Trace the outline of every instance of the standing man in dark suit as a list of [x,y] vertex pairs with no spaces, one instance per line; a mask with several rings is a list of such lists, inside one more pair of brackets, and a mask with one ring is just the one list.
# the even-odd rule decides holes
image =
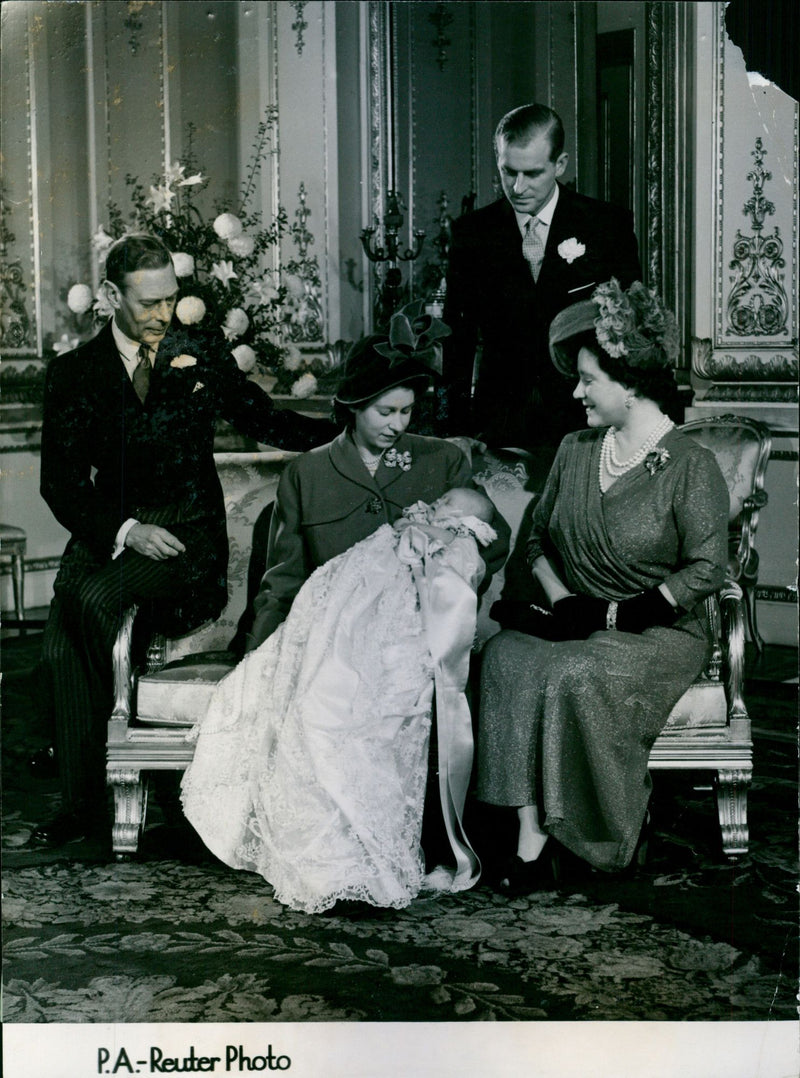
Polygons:
[[[571,398],[572,386],[555,372],[547,350],[548,326],[557,312],[579,300],[588,299],[597,285],[615,276],[626,289],[641,273],[631,213],[626,210],[576,193],[558,182],[568,163],[562,122],[556,112],[538,103],[515,109],[502,118],[495,133],[496,160],[505,197],[453,222],[444,319],[454,332],[444,344],[443,434],[472,434],[495,446],[556,446],[564,434],[582,424],[580,413]],[[479,340],[482,347],[473,397],[473,367]]]
[[272,400],[240,371],[221,336],[192,334],[172,323],[178,288],[170,253],[160,240],[147,235],[128,235],[108,249],[105,290],[114,316],[94,339],[50,362],[45,383],[41,457],[41,493],[58,520],[72,534],[61,561],[43,644],[43,668],[55,718],[56,756],[62,781],[63,805],[60,815],[33,830],[31,844],[52,847],[81,837],[105,822],[105,729],[112,705],[112,648],[124,610],[135,602],[151,627],[176,636],[219,614],[227,600],[226,575],[228,548],[223,497],[213,458],[215,422],[220,415],[259,442],[302,450],[331,438],[330,424],[275,410]]

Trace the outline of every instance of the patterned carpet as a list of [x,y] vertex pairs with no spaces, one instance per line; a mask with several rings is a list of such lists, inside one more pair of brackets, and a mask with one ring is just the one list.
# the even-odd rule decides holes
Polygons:
[[420,898],[408,910],[360,916],[306,916],[279,907],[261,878],[231,872],[206,854],[189,832],[152,807],[139,861],[115,864],[101,843],[78,842],[56,852],[31,852],[22,847],[33,824],[58,808],[57,783],[29,776],[26,759],[46,738],[31,707],[39,636],[3,643],[4,917],[4,1020],[10,1023],[567,1020],[793,1020],[796,1016],[797,955],[796,856],[796,686],[749,682],[748,702],[756,729],[755,778],[750,799],[751,855],[733,867],[719,859],[716,814],[710,792],[694,790],[687,776],[657,774],[648,864],[632,874],[613,877],[578,872],[559,889],[507,902],[482,885],[457,897]]

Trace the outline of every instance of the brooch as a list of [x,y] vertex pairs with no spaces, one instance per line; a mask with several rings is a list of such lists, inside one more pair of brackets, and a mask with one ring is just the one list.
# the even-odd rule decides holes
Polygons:
[[373,497],[365,504],[365,511],[369,514],[375,515],[383,513],[383,503],[381,499],[377,497]]
[[399,452],[393,447],[386,452],[383,461],[384,465],[389,468],[399,467],[403,471],[409,471],[412,465],[412,456],[410,451]]
[[652,477],[658,469],[662,469],[670,458],[670,454],[668,450],[660,446],[659,448],[648,453],[644,460],[644,466]]

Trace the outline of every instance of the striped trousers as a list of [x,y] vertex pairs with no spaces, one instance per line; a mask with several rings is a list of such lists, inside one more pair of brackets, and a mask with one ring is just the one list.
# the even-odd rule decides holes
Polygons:
[[73,541],[64,553],[54,587],[54,596],[44,634],[41,667],[44,695],[54,723],[54,737],[65,810],[94,815],[105,806],[105,751],[107,724],[113,705],[112,649],[125,612],[134,603],[141,607],[136,630],[159,628],[159,620],[183,599],[198,592],[219,569],[214,531],[181,524],[168,529],[185,543],[186,552],[159,562],[127,548],[117,559],[100,561],[83,541]]

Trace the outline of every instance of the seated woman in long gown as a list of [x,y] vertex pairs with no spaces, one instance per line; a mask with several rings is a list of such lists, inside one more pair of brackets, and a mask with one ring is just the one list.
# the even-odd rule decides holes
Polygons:
[[430,874],[428,884],[442,890],[460,890],[475,883],[480,869],[460,823],[472,761],[471,725],[464,692],[477,611],[477,588],[487,565],[496,566],[507,552],[507,527],[500,541],[485,521],[492,504],[473,488],[469,464],[461,449],[447,441],[406,434],[417,390],[431,375],[416,355],[397,353],[385,336],[360,342],[349,355],[337,401],[348,409],[348,426],[336,440],[289,463],[279,483],[269,543],[268,561],[246,658],[220,685],[197,729],[196,755],[183,780],[182,797],[186,816],[212,851],[232,867],[259,872],[273,886],[278,900],[297,909],[318,913],[344,900],[398,908],[407,905],[427,882],[420,844],[434,685],[436,689],[440,797],[454,868]]
[[493,805],[516,807],[520,826],[516,853],[496,872],[496,888],[507,895],[524,894],[552,882],[555,840],[598,869],[619,870],[631,861],[642,829],[650,792],[648,754],[675,703],[703,669],[711,647],[703,599],[722,585],[727,561],[728,490],[713,455],[676,429],[661,407],[674,393],[672,364],[677,353],[677,327],[657,296],[636,281],[626,294],[614,280],[597,288],[591,299],[571,306],[555,317],[550,330],[550,355],[561,373],[579,378],[573,395],[585,406],[588,430],[568,435],[561,444],[534,516],[527,559],[547,598],[548,609],[502,601],[492,611],[505,629],[489,641],[482,658],[477,797]]

